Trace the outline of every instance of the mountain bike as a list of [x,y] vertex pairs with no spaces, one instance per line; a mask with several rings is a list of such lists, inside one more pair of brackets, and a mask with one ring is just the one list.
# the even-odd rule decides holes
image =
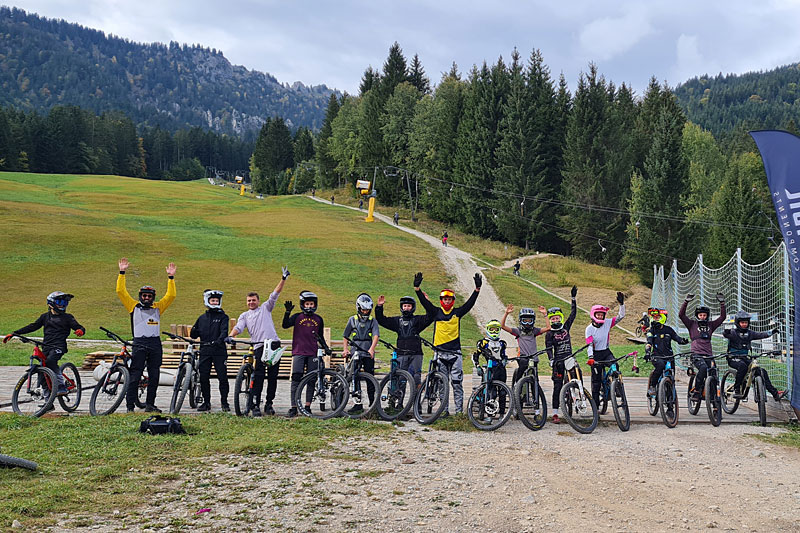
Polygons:
[[39,417],[52,409],[58,392],[57,378],[54,372],[45,366],[46,355],[42,352],[43,343],[17,334],[13,335],[26,343],[34,343],[34,348],[30,358],[29,366],[17,383],[12,394],[12,406],[15,413],[28,416]]
[[[545,425],[547,414],[547,404],[544,392],[539,383],[538,365],[535,363],[529,364],[522,377],[514,384],[513,393],[515,411],[522,423],[529,429],[535,431],[540,429]],[[534,354],[522,355],[515,358],[509,358],[509,361],[516,359],[529,360],[547,352],[542,350]]]
[[634,357],[634,362],[638,351],[634,351],[614,359],[604,361],[588,360],[589,366],[598,365],[602,365],[601,385],[600,396],[600,413],[605,414],[609,402],[611,403],[615,419],[620,430],[627,431],[630,429],[630,415],[629,408],[623,382],[623,377],[620,371],[617,363],[629,357]]
[[421,342],[433,350],[433,356],[429,363],[428,373],[422,382],[414,402],[413,413],[416,420],[421,424],[427,425],[436,421],[448,405],[449,391],[449,371],[441,372],[442,367],[446,369],[446,365],[439,360],[442,353],[456,353],[437,349],[433,344],[420,337]]
[[23,468],[34,471],[38,469],[38,464],[32,461],[27,460],[4,454],[0,453],[0,467],[16,467]]
[[349,395],[348,382],[342,374],[332,369],[325,368],[324,356],[333,354],[322,336],[317,333],[316,337],[319,348],[314,359],[317,364],[317,369],[309,372],[302,378],[298,385],[295,396],[295,403],[299,413],[312,418],[324,420],[341,415],[347,405]]
[[[115,354],[109,367],[92,391],[89,407],[90,414],[95,416],[113,414],[126,396],[130,381],[130,364],[131,356],[128,349],[133,347],[134,343],[123,339],[119,336],[107,329],[99,327],[109,338],[122,345],[120,352]],[[141,399],[145,396],[149,378],[142,375],[137,396],[136,406],[140,408],[145,406]]]
[[598,409],[589,391],[583,386],[581,369],[575,357],[580,352],[587,349],[591,344],[591,338],[588,343],[571,354],[561,358],[554,359],[553,363],[564,360],[565,375],[568,379],[561,389],[560,399],[563,415],[572,428],[580,433],[589,434],[595,429],[599,421]]
[[205,346],[210,345],[214,343],[201,343],[163,330],[163,334],[174,340],[185,342],[188,346],[182,352],[176,375],[169,411],[170,414],[178,415],[188,392],[190,408],[195,408],[203,402],[201,390],[199,364],[199,350],[197,346]]
[[378,390],[377,412],[382,419],[389,421],[406,416],[413,407],[416,391],[416,384],[412,375],[399,367],[397,348],[391,344],[379,338],[380,343],[392,350],[390,369],[389,373],[381,380]]
[[700,358],[710,361],[704,388],[699,397],[693,397],[692,391],[695,383],[696,375],[693,365],[690,367],[693,371],[690,375],[688,390],[688,409],[691,415],[696,415],[699,410],[701,401],[705,398],[709,419],[712,425],[716,427],[720,425],[722,417],[722,400],[720,392],[718,369],[716,364],[716,360],[729,354],[722,354],[715,356],[710,356],[692,353],[691,358]]
[[[361,359],[371,357],[369,353],[351,344],[351,348],[349,360],[341,371],[347,382],[349,393],[346,397],[342,389],[334,389],[339,401],[346,405],[344,412],[348,417],[355,419],[369,417],[375,410],[379,402],[376,392],[379,387],[378,381],[373,375],[361,370]],[[362,381],[366,383],[366,392],[362,387]]]
[[667,427],[672,428],[677,426],[679,415],[679,408],[678,395],[675,383],[675,375],[673,366],[674,356],[655,356],[651,355],[649,360],[661,359],[666,361],[665,367],[657,382],[655,396],[647,392],[648,406],[648,411],[653,416],[660,412],[663,421]]
[[[722,407],[726,414],[735,414],[740,402],[746,403],[752,386],[753,400],[758,406],[759,421],[761,426],[766,426],[766,393],[764,379],[761,374],[762,370],[758,362],[758,358],[771,355],[781,355],[781,350],[745,355],[739,353],[739,357],[750,357],[751,359],[743,385],[741,395],[736,396],[734,388],[736,373],[736,369],[730,369],[725,372],[721,381],[721,390]],[[728,355],[736,357],[733,353]]]
[[485,431],[493,431],[503,426],[508,420],[513,410],[514,401],[511,390],[505,382],[493,379],[496,367],[505,364],[485,351],[480,351],[475,353],[486,356],[487,365],[476,365],[476,370],[481,379],[481,383],[472,393],[467,404],[467,414],[470,421],[477,429]]
[[255,364],[254,347],[262,342],[236,340],[229,342],[234,350],[237,344],[244,344],[250,347],[248,352],[243,355],[242,365],[238,371],[234,386],[234,411],[237,416],[248,416],[253,408],[256,404],[257,399],[253,399],[253,388]]

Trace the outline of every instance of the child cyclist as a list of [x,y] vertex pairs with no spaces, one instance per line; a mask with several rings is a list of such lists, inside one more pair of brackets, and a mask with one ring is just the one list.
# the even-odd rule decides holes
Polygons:
[[[507,379],[506,364],[507,366],[507,356],[506,352],[507,344],[504,340],[500,339],[500,333],[502,328],[501,323],[496,320],[490,320],[485,327],[485,337],[478,341],[477,345],[477,349],[472,355],[472,360],[475,367],[478,368],[480,364],[480,356],[483,355],[487,361],[492,360],[494,365],[493,368],[492,380],[505,383]],[[500,413],[504,415],[506,407],[506,399],[505,394],[501,394],[500,399]]]
[[[300,295],[301,313],[290,314],[295,305],[290,301],[285,302],[285,313],[282,324],[283,329],[293,328],[292,349],[292,361],[290,395],[290,407],[286,417],[297,417],[297,409],[295,397],[299,383],[306,372],[311,372],[317,370],[318,364],[316,360],[317,354],[317,336],[322,335],[324,324],[322,317],[316,314],[318,303],[317,295],[310,291],[302,291]],[[306,406],[311,404],[308,397]]]
[[43,328],[43,352],[46,357],[45,366],[54,372],[58,381],[58,387],[57,394],[62,397],[68,393],[59,366],[59,361],[68,350],[66,340],[71,331],[75,331],[76,336],[80,337],[84,335],[85,328],[79,324],[72,314],[66,313],[67,306],[74,295],[55,290],[47,296],[46,300],[48,311],[39,316],[36,321],[5,336],[3,342],[5,343],[15,335],[23,335]]
[[200,383],[203,402],[196,410],[202,412],[210,411],[211,398],[210,393],[210,376],[212,363],[216,371],[221,400],[222,410],[226,412],[230,410],[228,399],[229,387],[226,364],[227,352],[225,341],[229,322],[229,317],[223,310],[221,305],[223,292],[218,290],[206,289],[203,294],[204,303],[207,309],[196,321],[191,330],[191,338],[200,338],[201,344],[198,366],[200,374]]
[[667,311],[656,308],[649,308],[648,313],[650,321],[650,326],[647,332],[645,351],[645,360],[648,361],[655,357],[652,362],[654,368],[649,377],[648,390],[648,397],[656,397],[656,387],[668,361],[676,368],[672,348],[672,340],[681,345],[689,344],[688,339],[680,337],[670,326],[665,325],[667,317]]
[[412,296],[405,296],[400,299],[401,316],[385,317],[383,307],[386,298],[382,295],[378,297],[375,314],[380,326],[397,333],[398,362],[401,369],[406,370],[414,377],[416,387],[420,387],[421,379],[421,369],[423,358],[422,346],[419,336],[422,331],[430,325],[432,319],[427,315],[415,315],[416,301]]
[[560,404],[560,393],[562,388],[565,371],[564,361],[572,352],[570,329],[576,317],[577,309],[576,301],[577,287],[573,286],[571,290],[571,311],[565,322],[563,313],[560,307],[552,307],[546,310],[541,305],[539,309],[547,318],[549,330],[545,335],[545,345],[550,363],[552,367],[552,380],[554,385],[552,398],[553,414],[551,420],[553,424],[560,424],[558,413]]
[[590,313],[591,323],[586,327],[585,337],[589,346],[587,350],[588,359],[595,362],[591,363],[592,396],[596,404],[600,406],[600,395],[602,376],[603,362],[613,359],[613,354],[609,348],[610,331],[617,323],[625,317],[624,293],[617,291],[617,301],[620,305],[618,315],[610,320],[606,320],[606,316],[609,310],[607,306],[597,305],[592,306]]
[[[501,328],[515,337],[518,343],[519,355],[524,356],[528,356],[538,353],[536,337],[549,331],[550,328],[548,324],[543,328],[535,327],[535,311],[531,308],[522,308],[519,313],[518,323],[519,327],[510,327],[506,326],[507,317],[513,312],[514,306],[509,304],[506,309],[501,321]],[[523,376],[529,365],[529,358],[517,359],[518,366],[513,375],[512,382],[512,387]],[[534,366],[538,366],[538,355],[530,361]]]
[[424,277],[421,272],[415,275],[414,282],[414,289],[418,298],[434,324],[434,334],[433,341],[434,349],[439,351],[439,359],[448,369],[453,388],[453,395],[456,414],[463,412],[463,365],[460,340],[460,321],[473,307],[477,299],[482,283],[482,277],[478,272],[474,276],[475,290],[461,307],[454,308],[455,294],[451,289],[443,289],[440,294],[440,301],[441,307],[436,307],[419,288]]
[[[722,324],[726,317],[726,308],[723,293],[717,293],[716,297],[720,305],[720,316],[710,322],[710,309],[706,306],[698,306],[695,310],[695,319],[689,319],[686,314],[687,304],[694,299],[694,294],[688,294],[679,311],[679,317],[688,330],[691,341],[691,355],[709,356],[713,355],[711,340],[713,332]],[[694,389],[690,392],[695,400],[700,399],[703,391],[709,363],[704,357],[692,357],[692,364],[698,369],[694,384]]]
[[[359,361],[362,371],[369,374],[374,375],[374,361],[375,351],[379,338],[379,330],[378,321],[370,316],[373,308],[373,301],[367,293],[361,293],[356,300],[356,308],[357,314],[349,318],[343,333],[344,343],[343,355],[349,358],[351,345],[357,351],[368,354],[368,357],[361,357]],[[375,392],[373,384],[367,381],[367,391],[369,399],[369,405],[373,404]],[[364,409],[358,403],[348,413],[355,414]]]
[[[751,315],[744,311],[738,311],[734,318],[734,328],[724,330],[723,336],[728,339],[728,352],[727,361],[730,367],[736,369],[736,375],[734,387],[734,398],[742,398],[744,380],[752,359],[749,355],[752,341],[765,339],[780,331],[776,328],[768,332],[760,332],[749,330]],[[758,367],[767,391],[772,395],[777,403],[782,399],[782,392],[777,390],[771,382],[767,373],[763,367]]]

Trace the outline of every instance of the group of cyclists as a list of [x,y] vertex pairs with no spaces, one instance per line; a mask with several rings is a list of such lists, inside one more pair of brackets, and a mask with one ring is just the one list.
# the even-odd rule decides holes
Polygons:
[[[399,302],[399,315],[388,316],[382,294],[375,303],[368,293],[360,293],[355,300],[355,314],[348,318],[343,335],[344,357],[358,351],[361,373],[374,374],[376,348],[383,328],[396,333],[398,367],[410,373],[419,389],[423,356],[421,333],[432,326],[433,350],[437,352],[440,370],[448,377],[453,391],[453,411],[461,414],[464,405],[461,319],[473,308],[481,290],[482,276],[474,274],[474,290],[460,307],[455,305],[455,292],[447,287],[439,292],[439,305],[433,304],[422,289],[423,273],[417,273],[413,280],[414,296],[403,296]],[[273,344],[281,342],[271,315],[290,273],[284,266],[278,283],[263,304],[257,291],[246,295],[247,310],[240,314],[234,327],[228,332],[229,319],[222,307],[223,290],[205,289],[202,297],[206,309],[191,328],[191,336],[200,340],[199,372],[203,402],[196,407],[199,412],[211,411],[210,374],[213,365],[218,379],[222,411],[228,411],[227,345],[234,343],[237,336],[247,331],[254,346],[255,369],[248,410],[255,417],[275,414],[273,403],[277,392],[278,364],[271,356]],[[515,328],[506,324],[515,307],[509,304],[501,320],[489,321],[471,359],[477,368],[481,357],[494,362],[494,379],[506,382],[507,343],[499,337],[503,329],[516,339],[518,347],[517,367],[512,377],[512,386],[523,377],[529,365],[539,365],[537,337],[543,335],[553,383],[551,423],[559,424],[560,395],[565,375],[564,360],[574,353],[570,330],[577,316],[577,286],[572,286],[569,315],[559,307],[537,307],[545,320],[543,327],[537,327],[534,307],[521,307]],[[165,267],[168,278],[166,294],[157,300],[154,286],[142,285],[135,300],[126,289],[126,273],[131,263],[122,257],[116,284],[116,294],[130,316],[133,341],[130,365],[130,382],[126,399],[128,413],[141,406],[136,396],[145,367],[149,376],[159,376],[162,362],[161,315],[176,298],[174,262]],[[692,362],[697,372],[690,394],[699,401],[708,369],[708,357],[712,355],[711,336],[726,318],[724,295],[717,294],[721,315],[712,320],[709,307],[701,304],[694,309],[694,318],[687,317],[686,308],[695,295],[687,295],[678,315],[690,335],[684,339],[666,324],[667,311],[650,307],[644,359],[653,361],[653,371],[649,378],[648,395],[652,395],[668,361],[674,366],[672,343],[691,344]],[[290,417],[298,416],[297,389],[305,374],[317,370],[319,341],[325,324],[318,312],[318,296],[309,290],[299,292],[299,312],[293,313],[294,303],[287,299],[281,327],[292,331]],[[4,343],[12,337],[44,328],[45,365],[58,376],[58,394],[66,394],[58,362],[67,351],[66,339],[73,330],[78,337],[86,331],[66,309],[73,295],[57,291],[47,296],[48,311],[29,324],[5,336]],[[611,329],[625,317],[625,295],[617,292],[618,311],[615,317],[609,317],[610,307],[598,304],[591,307],[581,346],[586,349],[591,366],[591,397],[599,406],[603,366],[614,358],[609,346]],[[751,316],[742,310],[735,314],[734,328],[725,330],[724,336],[728,341],[727,363],[736,371],[734,394],[739,399],[744,394],[743,385],[750,363],[751,343],[777,333],[750,331]],[[161,412],[156,403],[159,379],[148,379],[144,412]],[[779,402],[784,394],[776,389],[761,369],[766,390]],[[262,413],[261,398],[265,379],[267,387]],[[425,313],[416,314],[418,300]],[[449,402],[444,416],[451,414]]]

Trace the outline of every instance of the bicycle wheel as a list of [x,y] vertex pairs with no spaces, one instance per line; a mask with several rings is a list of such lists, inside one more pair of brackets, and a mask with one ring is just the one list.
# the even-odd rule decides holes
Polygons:
[[121,365],[116,365],[109,370],[97,384],[93,390],[90,400],[89,408],[90,414],[95,416],[111,414],[117,409],[125,397],[127,392],[130,380],[128,369]]
[[692,390],[694,386],[696,375],[690,376],[687,391],[687,404],[688,410],[691,415],[695,415],[699,412],[700,406],[702,399],[693,399],[692,394]]
[[[657,391],[655,395],[647,394],[648,408],[648,413],[652,416],[656,416],[659,411],[659,396]],[[659,383],[657,387],[660,387],[660,381]]]
[[34,471],[38,469],[38,464],[32,461],[27,460],[3,454],[0,454],[0,467],[16,467],[23,468]]
[[[324,369],[322,376],[322,387],[319,386],[319,371],[313,371],[305,375],[298,385],[295,396],[295,402],[299,413],[312,418],[324,420],[340,416],[348,404],[349,393],[347,380],[339,373],[330,369]],[[378,382],[375,380],[376,388]]]
[[511,389],[502,381],[494,380],[478,387],[470,396],[467,406],[467,414],[469,419],[477,429],[485,431],[493,431],[503,426],[509,419],[513,410],[513,398]]
[[581,433],[587,434],[592,432],[597,426],[599,419],[597,407],[590,393],[577,381],[569,381],[562,389],[560,395],[560,401],[563,415],[572,428]]
[[57,384],[56,377],[53,371],[46,367],[40,366],[34,366],[26,371],[17,383],[12,395],[12,406],[15,413],[26,416],[39,417],[51,410],[57,394]]
[[766,394],[763,379],[759,374],[754,379],[753,389],[755,398],[754,398],[758,406],[759,421],[761,426],[766,426],[767,419],[766,418]]
[[716,427],[720,425],[722,412],[721,403],[722,403],[717,385],[717,378],[710,376],[706,379],[705,388],[706,404],[708,415],[712,425]]
[[629,408],[623,383],[618,376],[613,379],[611,386],[612,393],[611,396],[611,402],[614,415],[619,428],[622,431],[628,431],[630,428],[630,417]]
[[413,407],[416,391],[416,385],[412,375],[408,372],[397,368],[393,373],[387,374],[380,382],[378,395],[379,399],[377,403],[377,411],[380,417],[385,420],[390,421],[406,416]]
[[600,415],[606,415],[609,402],[609,398],[611,393],[611,389],[607,381],[604,381],[600,394],[600,402],[598,406],[598,411]]
[[186,395],[189,388],[191,376],[191,364],[185,361],[178,369],[174,385],[173,386],[173,391],[169,409],[169,412],[176,415],[180,413]]
[[530,375],[522,378],[514,385],[514,399],[516,412],[524,425],[531,430],[536,431],[542,428],[545,424],[547,416],[547,405],[544,393],[534,376]]
[[437,370],[428,374],[422,383],[414,403],[413,412],[415,419],[421,424],[426,425],[435,422],[447,407],[449,392],[449,382],[446,376]]
[[60,365],[60,370],[64,379],[68,394],[65,396],[58,396],[58,400],[62,408],[67,412],[74,412],[79,406],[82,395],[82,388],[80,375],[74,364],[68,362]]
[[189,402],[191,408],[196,408],[203,403],[201,385],[199,377],[199,374],[194,368],[191,374]]
[[721,383],[721,394],[722,407],[725,413],[730,414],[734,414],[737,410],[741,399],[734,398],[734,388],[736,371],[732,370],[727,370],[723,376]]
[[371,374],[364,372],[359,372],[355,385],[354,390],[349,393],[344,412],[347,416],[353,419],[367,418],[373,413],[380,402],[378,392],[379,384],[376,378]]
[[251,407],[250,402],[251,391],[250,386],[253,369],[249,363],[243,365],[238,371],[234,386],[234,411],[237,416],[248,416]]
[[660,411],[662,419],[667,427],[672,428],[676,427],[678,422],[679,414],[678,396],[674,381],[670,378],[663,378],[659,384],[658,389],[658,402],[660,406]]

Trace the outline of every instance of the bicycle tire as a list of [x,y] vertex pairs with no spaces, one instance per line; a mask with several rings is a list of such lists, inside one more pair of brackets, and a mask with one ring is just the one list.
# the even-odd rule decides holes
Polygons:
[[[17,383],[12,394],[12,406],[15,413],[24,416],[39,417],[51,410],[57,394],[57,384],[55,373],[47,367],[35,366],[26,370]],[[26,385],[29,379],[32,383],[35,379],[35,385],[31,387],[31,393],[27,391]]]
[[721,422],[722,409],[721,404],[721,400],[715,377],[708,376],[706,380],[705,386],[706,406],[710,422],[714,427],[718,427]]
[[[130,378],[128,369],[121,365],[117,365],[109,370],[97,384],[94,388],[90,399],[89,410],[91,415],[96,416],[102,416],[112,414],[119,406],[125,398],[130,382]],[[98,410],[98,403],[102,405]]]
[[0,454],[0,467],[15,467],[22,468],[34,471],[38,469],[38,464],[35,462],[3,454]]
[[169,413],[175,415],[179,414],[187,393],[191,376],[191,363],[185,362],[179,367],[173,387],[173,392],[170,404]]
[[[317,391],[319,371],[313,371],[306,374],[299,383],[294,398],[298,412],[308,417],[323,420],[341,416],[347,405],[349,397],[348,382],[342,374],[331,369],[324,369],[322,376],[324,390]],[[309,406],[305,405],[308,400]]]
[[199,373],[193,368],[191,374],[190,384],[189,389],[189,403],[191,408],[196,408],[203,403],[201,385],[199,377]]
[[[347,416],[352,419],[356,419],[367,418],[375,412],[378,403],[380,403],[380,398],[378,392],[379,384],[376,378],[371,374],[362,371],[358,373],[358,383],[355,391],[350,391],[344,413]],[[369,400],[369,389],[372,388],[373,394],[371,402]],[[351,380],[348,380],[348,391],[351,384]]]
[[[657,393],[660,413],[663,421],[668,428],[673,428],[677,426],[679,415],[679,411],[678,396],[674,381],[669,377],[660,380]],[[672,416],[669,415],[672,411]]]
[[449,379],[441,372],[435,371],[429,373],[423,381],[414,403],[413,414],[418,423],[425,425],[431,424],[437,420],[448,406],[449,392]]
[[724,373],[721,383],[721,393],[722,407],[725,413],[730,414],[734,414],[737,410],[741,400],[733,397],[736,371],[732,370],[729,370]]
[[624,432],[630,430],[630,413],[624,386],[618,375],[612,380],[611,389],[611,402],[614,416],[620,430]]
[[607,412],[609,401],[609,397],[611,393],[611,385],[607,386],[605,381],[601,390],[600,397],[600,404],[597,406],[599,415],[605,415]]
[[[560,400],[563,416],[567,421],[571,427],[580,433],[587,434],[591,433],[597,426],[599,421],[599,416],[597,407],[590,393],[578,381],[570,381],[562,387],[560,395]],[[587,403],[592,412],[592,416],[587,425],[587,416],[578,416],[579,412],[585,412]],[[580,398],[582,394],[582,398],[580,401],[584,404],[577,409],[575,407],[573,398]]]
[[252,393],[250,387],[251,378],[253,371],[252,367],[249,363],[245,363],[238,371],[234,386],[234,411],[237,416],[247,416],[250,411],[250,401]]
[[762,376],[758,375],[754,377],[754,387],[753,385],[755,399],[758,406],[759,423],[762,427],[767,425],[766,410],[766,394],[764,382]]
[[493,379],[490,383],[483,383],[472,392],[467,404],[467,415],[473,426],[482,431],[495,431],[504,425],[509,419],[514,409],[514,403],[512,391],[505,382]]
[[73,363],[67,362],[60,365],[60,370],[65,380],[65,385],[69,394],[65,396],[58,396],[58,401],[62,408],[67,412],[73,412],[78,409],[82,396],[82,387],[80,375],[76,367]]
[[[659,398],[657,390],[656,394],[651,396],[652,395],[647,394],[648,408],[648,412],[651,416],[655,416],[658,414],[660,405],[659,404]],[[659,381],[657,388],[661,386]]]
[[687,409],[691,415],[697,415],[699,411],[702,399],[696,400],[692,398],[692,391],[695,381],[695,375],[690,376],[687,391]]
[[380,381],[378,393],[377,413],[383,420],[390,421],[406,416],[413,407],[414,402],[416,395],[416,384],[413,377],[408,371],[400,369],[396,369],[393,374],[389,373]]
[[529,429],[533,431],[537,431],[545,425],[547,417],[547,406],[545,394],[534,375],[529,375],[521,379],[515,384],[513,392],[516,412],[519,416],[520,421]]

